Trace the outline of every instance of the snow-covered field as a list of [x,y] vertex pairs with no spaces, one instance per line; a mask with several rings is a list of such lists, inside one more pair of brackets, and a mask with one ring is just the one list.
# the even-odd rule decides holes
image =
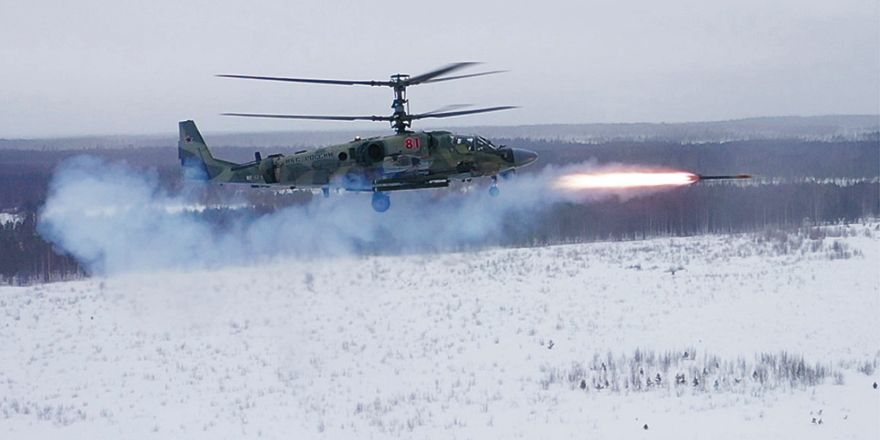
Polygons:
[[434,255],[333,258],[181,273],[148,273],[27,287],[0,287],[0,438],[368,438],[798,438],[879,438],[880,434],[880,390],[875,389],[880,357],[880,223],[792,233],[773,233],[589,244]]

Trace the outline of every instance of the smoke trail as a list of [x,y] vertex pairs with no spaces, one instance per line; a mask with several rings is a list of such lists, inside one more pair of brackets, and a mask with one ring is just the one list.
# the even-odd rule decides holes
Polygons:
[[522,175],[501,183],[501,196],[491,198],[482,187],[462,194],[431,191],[407,191],[393,194],[392,210],[379,214],[370,209],[370,196],[362,194],[345,194],[327,199],[319,198],[305,205],[288,207],[268,214],[249,213],[219,224],[186,207],[196,206],[200,183],[175,193],[163,190],[156,173],[135,170],[123,163],[110,163],[94,157],[79,156],[61,165],[52,180],[48,198],[41,211],[38,231],[43,237],[79,260],[90,272],[102,274],[170,268],[207,267],[254,262],[276,257],[305,257],[350,254],[365,250],[413,252],[450,249],[466,245],[478,245],[503,239],[504,224],[520,224],[525,227],[535,220],[537,212],[558,201],[589,201],[621,193],[599,192],[582,193],[554,190],[552,183],[558,174],[574,170],[582,171],[597,168],[590,163],[559,169],[548,167],[537,173]]

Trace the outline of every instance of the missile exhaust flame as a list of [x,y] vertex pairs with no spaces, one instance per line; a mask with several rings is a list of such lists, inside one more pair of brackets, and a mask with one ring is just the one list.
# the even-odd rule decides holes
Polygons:
[[556,188],[572,190],[595,189],[628,189],[670,187],[688,185],[699,181],[702,177],[694,173],[677,171],[673,172],[665,171],[661,172],[641,171],[634,172],[626,171],[617,171],[614,172],[578,173],[564,175],[558,178],[555,183]]

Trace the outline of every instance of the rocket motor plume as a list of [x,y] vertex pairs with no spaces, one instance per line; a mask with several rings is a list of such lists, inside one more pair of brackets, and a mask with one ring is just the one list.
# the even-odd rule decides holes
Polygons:
[[634,172],[622,171],[615,172],[577,173],[560,176],[555,183],[556,188],[572,190],[593,189],[632,189],[658,187],[680,186],[692,184],[700,180],[700,176],[689,172],[673,172],[665,171],[661,172],[641,171]]

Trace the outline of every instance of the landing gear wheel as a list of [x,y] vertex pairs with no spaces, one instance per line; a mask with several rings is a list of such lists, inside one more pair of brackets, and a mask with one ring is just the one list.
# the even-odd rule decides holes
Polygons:
[[496,175],[492,175],[494,176],[491,176],[492,181],[492,185],[489,190],[489,193],[491,197],[496,197],[500,194],[500,190],[497,186],[498,176]]
[[387,194],[379,192],[374,192],[372,196],[372,208],[377,212],[383,212],[387,211],[390,207],[390,198]]

